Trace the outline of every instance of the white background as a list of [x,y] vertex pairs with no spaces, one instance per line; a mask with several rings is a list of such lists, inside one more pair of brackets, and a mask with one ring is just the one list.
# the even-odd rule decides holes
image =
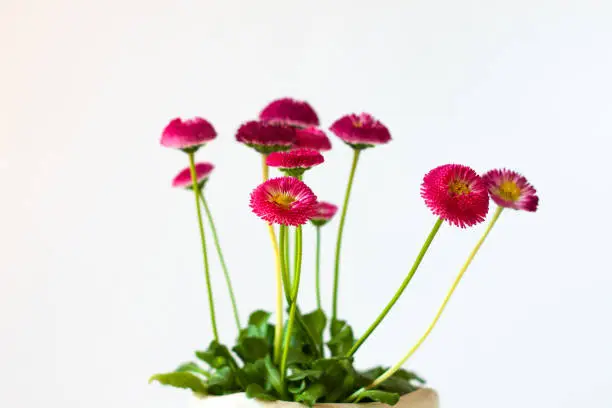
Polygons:
[[[211,339],[192,196],[168,187],[173,175],[187,164],[184,154],[159,147],[160,132],[171,117],[201,115],[214,122],[220,137],[198,154],[218,166],[206,188],[235,282],[243,318],[254,308],[274,308],[273,262],[264,223],[248,211],[248,193],[260,180],[258,156],[232,139],[241,121],[253,118],[268,101],[286,95],[308,100],[317,110],[325,126],[344,113],[366,110],[390,127],[394,140],[387,146],[366,151],[358,169],[346,229],[342,274],[341,312],[361,333],[378,313],[405,275],[434,220],[418,195],[422,175],[432,167],[449,162],[466,163],[481,171],[504,165],[522,171],[538,189],[542,201],[538,214],[505,212],[431,338],[407,365],[428,379],[448,408],[612,407],[610,220],[610,138],[612,134],[612,12],[609,2],[581,0],[347,1],[66,1],[1,0],[0,5],[0,126],[0,407],[164,408],[186,406],[187,392],[146,384],[151,373],[172,369]],[[385,322],[357,356],[359,365],[392,364],[422,333],[464,259],[484,227],[467,230],[443,227],[409,289]],[[350,160],[350,150],[335,139],[326,164],[308,175],[309,184],[322,199],[341,202]],[[233,339],[233,323],[218,263],[212,258],[223,340]],[[337,222],[324,229],[325,292],[330,301],[332,250]],[[306,253],[303,308],[313,307],[312,251]],[[307,229],[306,248],[312,250],[312,230]]]

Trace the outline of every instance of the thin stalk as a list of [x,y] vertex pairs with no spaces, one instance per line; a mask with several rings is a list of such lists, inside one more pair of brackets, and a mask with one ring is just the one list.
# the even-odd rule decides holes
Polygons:
[[[275,257],[276,267],[276,320],[274,346],[274,361],[278,363],[280,356],[282,343],[283,323],[283,289],[282,266],[284,261],[281,255],[273,224],[268,224],[268,230]],[[268,180],[269,174],[269,169],[266,160],[267,156],[262,153],[262,173],[264,181]]]
[[490,232],[502,213],[503,207],[498,207],[485,231],[468,257],[454,281],[442,304],[438,310],[433,320],[425,332],[417,342],[401,360],[376,379],[369,385],[358,391],[349,397],[348,401],[353,401],[358,398],[361,393],[369,389],[376,387],[381,384],[389,378],[404,365],[407,360],[413,355],[424,342],[431,332],[439,320],[451,297],[458,286],[462,278],[479,250],[488,236]]
[[[318,343],[307,324],[305,322],[299,307],[296,304],[296,312],[295,317],[302,330],[306,335],[306,339],[316,353],[317,358],[323,357],[322,351],[319,347]],[[283,284],[285,292],[285,297],[290,309],[292,305],[290,278],[288,278],[288,261],[283,268]],[[287,244],[289,239],[288,228],[289,227],[281,225],[279,234],[280,236],[280,243],[281,253],[284,253],[287,249]]]
[[212,233],[214,242],[220,262],[223,270],[231,301],[235,320],[238,331],[240,331],[241,327],[238,309],[233,287],[229,273],[222,251],[216,228],[214,223],[212,214],[203,193],[202,189],[200,189],[200,197],[206,213]]
[[331,318],[332,325],[337,319],[337,315],[339,280],[340,255],[343,231],[351,192],[356,169],[358,162],[361,150],[357,149],[354,149],[354,154],[346,190],[340,221],[336,246],[335,260],[333,293],[332,310],[332,320]]
[[302,240],[301,225],[295,228],[298,231],[295,250],[297,255],[295,274],[293,281],[291,297],[291,306],[284,343],[280,368],[281,382],[284,388],[287,371],[287,361],[293,327],[295,319],[301,271],[302,251]]
[[192,181],[193,191],[194,191],[198,222],[202,248],[206,283],[207,287],[211,324],[215,341],[219,341],[215,312],[214,301],[211,282],[210,275],[206,243],[199,198],[198,200],[199,193],[197,177],[195,166],[194,152],[189,152],[188,154],[190,166],[190,170]]
[[[292,272],[290,261],[291,257],[291,240],[288,238],[286,242],[287,245],[285,255],[287,266],[287,274],[289,285],[291,284],[291,281],[293,277]],[[303,181],[303,175],[295,175],[294,177],[301,181],[302,179]],[[295,254],[294,257],[294,264],[293,271],[295,271],[295,262],[297,258],[297,254]],[[294,246],[295,244],[295,236],[294,238]],[[297,228],[295,234],[297,235]]]
[[285,259],[286,271],[286,275],[283,277],[285,277],[287,281],[287,285],[291,286],[292,275],[291,272],[291,261],[290,263],[291,255],[291,241],[289,236],[287,236],[286,239],[285,244],[286,244],[284,257]]
[[320,231],[321,227],[317,225],[316,230],[316,290],[317,308],[322,310],[320,279],[320,259],[321,233]]
[[291,301],[291,286],[289,276],[289,261],[286,256],[289,238],[288,233],[288,227],[285,225],[280,225],[279,230],[279,244],[282,257],[284,261],[282,265],[282,271],[283,285],[285,297],[288,303],[292,302]]
[[380,314],[367,330],[348,352],[346,356],[351,357],[367,339],[382,321],[400,297],[416,272],[424,256],[443,222],[443,218],[439,218],[430,232],[414,262],[412,267],[408,274],[395,294]]

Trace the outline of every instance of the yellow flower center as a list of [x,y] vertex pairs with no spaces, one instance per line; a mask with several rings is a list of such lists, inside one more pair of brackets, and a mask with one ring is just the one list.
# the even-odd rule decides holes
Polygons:
[[501,183],[498,189],[498,193],[504,200],[515,202],[520,198],[521,194],[521,189],[517,186],[516,182],[510,180],[506,180]]
[[471,190],[469,186],[465,181],[461,180],[454,180],[450,182],[449,187],[449,192],[455,195],[462,195],[467,194],[471,192]]
[[287,210],[291,208],[291,204],[295,202],[295,198],[285,193],[279,192],[278,192],[271,195],[270,200],[276,204],[280,207]]

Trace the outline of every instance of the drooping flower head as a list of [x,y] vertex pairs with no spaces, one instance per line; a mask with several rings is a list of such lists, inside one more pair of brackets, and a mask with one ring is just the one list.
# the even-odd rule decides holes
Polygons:
[[316,213],[311,219],[312,224],[319,227],[324,225],[331,220],[336,213],[339,207],[331,203],[322,201],[317,203],[316,208]]
[[304,224],[316,214],[316,208],[317,198],[310,188],[303,182],[293,177],[278,177],[270,179],[256,187],[251,194],[250,202],[250,206],[253,212],[261,218],[271,224],[276,224],[296,226]]
[[463,165],[453,164],[447,164],[433,169],[425,175],[421,188],[421,195],[434,214],[454,225],[464,228],[484,221],[489,207],[489,198],[487,189],[481,177],[471,168]]
[[217,134],[213,126],[205,119],[198,117],[188,119],[174,118],[163,130],[160,142],[162,146],[180,149],[188,152],[192,152],[196,150],[201,146],[215,138]]
[[303,128],[319,125],[319,120],[315,111],[307,102],[297,100],[290,98],[282,98],[269,103],[262,111],[259,116],[262,121],[273,124],[278,124]]
[[482,177],[491,197],[495,203],[502,207],[532,212],[536,212],[539,202],[539,198],[534,187],[528,182],[526,178],[514,171],[503,169],[497,169],[486,172]]
[[355,149],[362,149],[375,146],[376,145],[388,143],[391,139],[390,133],[387,127],[368,113],[362,113],[360,114],[350,114],[342,117],[332,124],[330,130],[341,139]]
[[270,153],[266,159],[267,166],[277,167],[286,174],[295,177],[301,176],[305,171],[315,166],[324,162],[324,158],[318,151],[311,149],[295,149],[295,150],[276,152]]
[[310,127],[303,129],[296,129],[296,139],[294,144],[294,148],[307,148],[316,150],[321,151],[327,151],[331,150],[331,143],[329,139],[325,133],[321,130],[315,127]]
[[[202,162],[195,164],[195,168],[197,183],[200,189],[203,188],[209,177],[214,167],[211,163]],[[173,180],[172,185],[173,187],[191,189],[193,188],[193,183],[190,168],[191,167],[187,167],[177,174]]]
[[295,140],[295,130],[288,126],[270,124],[259,121],[250,121],[243,124],[238,130],[236,136],[237,141],[251,147],[260,153],[267,154],[273,152],[287,150],[291,148]]

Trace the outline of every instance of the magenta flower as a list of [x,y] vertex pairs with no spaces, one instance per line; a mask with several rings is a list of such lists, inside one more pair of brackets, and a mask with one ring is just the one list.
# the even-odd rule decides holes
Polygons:
[[162,133],[161,141],[160,142],[162,146],[180,149],[187,151],[195,151],[202,145],[214,139],[217,134],[213,126],[206,120],[199,117],[188,119],[175,118],[166,126]]
[[295,149],[295,150],[276,152],[270,153],[266,159],[267,166],[278,167],[282,171],[289,175],[296,177],[300,176],[307,170],[315,166],[324,162],[324,158],[318,151],[311,149]]
[[333,123],[330,129],[334,134],[355,149],[363,149],[368,147],[372,147],[376,145],[388,143],[391,139],[390,133],[386,126],[369,114],[365,113],[358,114],[351,114],[344,116]]
[[292,127],[268,124],[258,121],[250,121],[243,124],[238,130],[236,136],[237,141],[253,148],[260,153],[266,154],[277,151],[289,150],[295,141],[295,131]]
[[495,203],[502,207],[533,212],[537,210],[539,202],[539,198],[534,187],[521,175],[517,172],[505,169],[496,169],[486,173],[482,177],[491,197]]
[[483,222],[488,212],[489,202],[488,192],[482,178],[472,169],[466,166],[455,164],[447,164],[433,169],[425,175],[421,188],[421,194],[426,204],[432,211],[436,215],[452,224],[463,228]]
[[327,151],[331,150],[331,143],[329,139],[325,133],[321,130],[315,127],[310,127],[303,129],[296,129],[296,139],[294,145],[295,148],[307,148],[316,150],[321,151]]
[[283,98],[274,101],[267,105],[259,115],[259,119],[267,123],[280,125],[293,126],[302,128],[319,125],[319,120],[317,115],[313,108],[305,101],[300,101],[290,98]]
[[[202,162],[195,164],[195,168],[197,180],[200,190],[207,181],[214,167],[211,163]],[[191,174],[190,167],[187,167],[177,174],[172,183],[172,187],[191,189],[193,184]]]
[[316,213],[311,219],[312,224],[316,226],[323,226],[332,219],[337,212],[338,208],[337,206],[331,203],[322,201],[317,203],[316,208]]
[[304,224],[316,214],[316,208],[317,198],[310,188],[304,183],[296,178],[292,177],[280,177],[270,179],[256,187],[251,194],[250,202],[250,206],[253,212],[261,218],[271,224],[276,224],[296,226]]

